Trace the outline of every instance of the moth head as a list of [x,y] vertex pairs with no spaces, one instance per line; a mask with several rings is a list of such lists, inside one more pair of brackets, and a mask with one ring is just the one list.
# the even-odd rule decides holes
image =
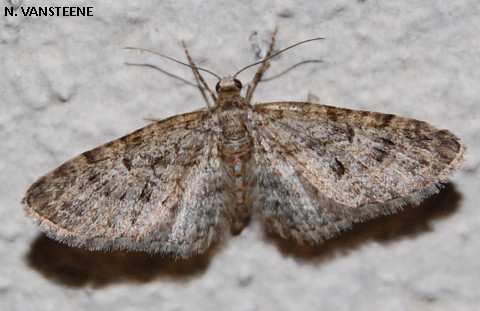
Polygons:
[[217,93],[237,92],[238,93],[240,92],[242,88],[242,84],[240,80],[230,77],[224,77],[217,83],[215,88]]

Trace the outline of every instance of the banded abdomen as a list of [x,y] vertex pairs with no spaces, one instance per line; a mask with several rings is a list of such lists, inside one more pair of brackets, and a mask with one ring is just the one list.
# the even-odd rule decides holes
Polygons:
[[249,132],[245,124],[247,121],[248,108],[235,105],[225,105],[218,112],[218,120],[221,131],[219,149],[223,171],[226,178],[224,185],[227,195],[225,199],[225,212],[230,221],[232,233],[240,233],[250,220],[252,202],[250,196],[255,180],[252,172],[254,168],[253,157],[253,142]]

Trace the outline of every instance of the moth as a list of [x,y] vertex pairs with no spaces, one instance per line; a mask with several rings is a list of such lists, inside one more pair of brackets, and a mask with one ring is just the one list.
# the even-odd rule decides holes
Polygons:
[[[25,212],[50,237],[73,246],[84,246],[91,250],[114,249],[167,253],[177,257],[184,257],[203,252],[225,229],[238,234],[246,227],[253,213],[257,213],[267,229],[300,242],[318,243],[335,236],[355,223],[384,214],[391,214],[406,204],[417,204],[426,197],[437,192],[440,186],[461,164],[466,148],[453,133],[414,119],[375,112],[352,110],[305,102],[278,102],[251,104],[252,94],[269,66],[271,58],[292,47],[318,38],[304,41],[273,54],[275,31],[266,57],[261,61],[246,67],[231,77],[218,77],[214,93],[199,72],[208,70],[196,67],[185,45],[185,50],[198,85],[205,98],[208,92],[214,104],[193,112],[174,116],[148,125],[132,133],[85,152],[68,161],[39,179],[29,188],[23,201]],[[245,94],[241,96],[242,84],[236,77],[242,70],[254,65],[260,65]]]

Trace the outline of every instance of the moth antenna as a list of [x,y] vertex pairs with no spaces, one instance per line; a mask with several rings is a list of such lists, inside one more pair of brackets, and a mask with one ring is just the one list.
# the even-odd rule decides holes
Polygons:
[[198,87],[198,85],[191,82],[181,77],[164,70],[154,65],[141,63],[130,63],[126,62],[123,64],[134,66],[138,66],[149,67],[157,70],[163,73],[172,78],[177,79],[188,85],[195,86],[193,87]]
[[303,61],[293,65],[280,73],[277,74],[261,80],[263,82],[270,81],[275,79],[300,66],[305,64],[312,63],[321,63],[324,61],[320,60],[306,60],[304,61]]
[[326,38],[320,37],[316,38],[314,38],[306,40],[296,43],[273,54],[260,61],[256,62],[245,67],[238,71],[233,77],[234,78],[236,78],[237,75],[243,71],[251,67],[264,63],[265,61],[277,56],[278,55],[290,49],[302,44],[313,41],[323,40]]
[[140,50],[141,51],[150,53],[155,54],[159,56],[163,57],[180,64],[188,67],[206,72],[214,76],[218,79],[221,80],[221,77],[211,71],[204,68],[193,66],[190,64],[185,63],[174,58],[160,53],[155,51],[144,48],[132,47],[125,47],[124,49]]

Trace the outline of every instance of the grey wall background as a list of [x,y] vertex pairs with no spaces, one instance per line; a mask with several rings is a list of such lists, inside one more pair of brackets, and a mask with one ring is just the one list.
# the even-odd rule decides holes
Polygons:
[[[189,1],[69,1],[61,4],[75,6],[93,6],[94,17],[22,17],[20,6],[56,6],[59,1],[2,1],[2,8],[16,6],[17,17],[0,17],[0,142],[0,309],[5,310],[401,310],[480,310],[480,260],[479,158],[480,8],[478,1],[353,1]],[[126,62],[149,63],[192,80],[189,70],[157,56],[122,49],[126,46],[149,48],[182,60],[186,59],[179,41],[185,39],[197,64],[225,76],[256,60],[255,51],[264,49],[275,26],[280,27],[276,47],[283,47],[304,39],[320,36],[328,39],[292,50],[272,62],[272,75],[303,59],[323,59],[323,63],[303,66],[273,81],[260,84],[254,101],[305,100],[309,93],[316,95],[322,104],[392,113],[421,119],[455,132],[469,148],[466,162],[441,193],[432,197],[416,208],[406,207],[404,212],[365,223],[322,246],[302,246],[264,234],[261,224],[253,222],[240,236],[224,239],[206,254],[178,261],[142,253],[110,252],[92,252],[68,247],[45,238],[23,214],[20,202],[27,187],[40,176],[77,154],[146,125],[143,117],[163,118],[203,107],[204,102],[196,89],[150,68],[124,65]],[[245,83],[252,77],[252,71],[239,76]]]

